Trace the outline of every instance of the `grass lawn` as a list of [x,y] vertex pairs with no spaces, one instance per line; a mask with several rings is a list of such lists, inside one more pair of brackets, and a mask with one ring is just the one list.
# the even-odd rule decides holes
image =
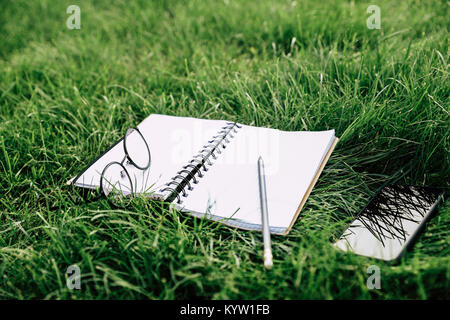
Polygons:
[[[121,299],[140,298],[163,299],[193,298],[222,299],[407,299],[450,298],[450,201],[445,201],[411,251],[396,265],[338,252],[329,245],[384,182],[396,179],[402,183],[448,187],[450,155],[448,3],[444,1],[270,1],[260,0],[186,1],[150,1],[18,1],[2,3],[0,17],[0,298],[37,299]],[[257,232],[240,231],[209,221],[191,218],[160,204],[137,199],[129,210],[115,210],[104,200],[81,203],[64,184],[124,134],[126,128],[137,124],[151,113],[221,119],[285,130],[323,130],[335,128],[340,141],[289,236],[273,236],[274,269],[265,271],[262,264],[262,236]],[[77,3],[81,9],[81,30],[68,30],[66,7]],[[381,290],[369,290],[366,285],[368,266],[375,264],[381,268]],[[82,274],[80,291],[67,289],[67,266],[77,264]],[[381,30],[366,27],[368,5],[375,4],[381,8]]]

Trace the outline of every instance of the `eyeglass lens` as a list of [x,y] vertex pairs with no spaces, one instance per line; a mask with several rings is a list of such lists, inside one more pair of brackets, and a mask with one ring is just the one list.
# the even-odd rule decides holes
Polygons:
[[128,129],[124,139],[124,150],[130,161],[134,165],[139,169],[144,170],[148,168],[150,164],[150,152],[147,143],[141,133],[137,130],[133,128]]

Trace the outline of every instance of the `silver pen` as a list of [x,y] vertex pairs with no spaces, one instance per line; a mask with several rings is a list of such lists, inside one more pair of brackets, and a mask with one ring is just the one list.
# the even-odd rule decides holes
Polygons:
[[259,189],[261,209],[262,219],[262,226],[264,246],[264,266],[267,268],[271,268],[273,264],[272,257],[271,242],[269,225],[268,214],[267,199],[267,195],[265,179],[264,164],[261,155],[258,159],[258,173]]

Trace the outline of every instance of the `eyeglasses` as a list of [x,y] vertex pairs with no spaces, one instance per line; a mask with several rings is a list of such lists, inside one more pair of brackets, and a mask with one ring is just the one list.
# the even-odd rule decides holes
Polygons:
[[136,187],[137,183],[133,184],[131,177],[130,172],[127,168],[135,168],[139,170],[144,171],[150,167],[151,161],[151,155],[147,142],[141,132],[136,128],[129,128],[126,133],[123,139],[124,157],[120,162],[114,161],[105,166],[102,172],[100,180],[100,191],[114,206],[123,207],[127,206],[136,193]]

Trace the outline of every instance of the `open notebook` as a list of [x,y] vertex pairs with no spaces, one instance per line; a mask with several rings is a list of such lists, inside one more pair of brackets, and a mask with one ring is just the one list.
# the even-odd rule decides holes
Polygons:
[[[134,188],[136,193],[143,193],[154,199],[169,201],[179,210],[197,217],[205,217],[231,226],[249,230],[261,230],[261,220],[257,165],[257,158],[261,155],[265,163],[270,231],[275,234],[288,234],[338,140],[335,136],[334,130],[311,132],[307,131],[289,132],[272,129],[249,126],[221,120],[209,120],[152,114],[139,124],[138,128],[147,142],[151,153],[151,166],[143,171],[132,168],[128,169],[135,184]],[[68,182],[80,187],[89,188],[99,188],[102,169],[111,161],[119,161],[124,157],[123,140],[120,140],[78,175]]]

